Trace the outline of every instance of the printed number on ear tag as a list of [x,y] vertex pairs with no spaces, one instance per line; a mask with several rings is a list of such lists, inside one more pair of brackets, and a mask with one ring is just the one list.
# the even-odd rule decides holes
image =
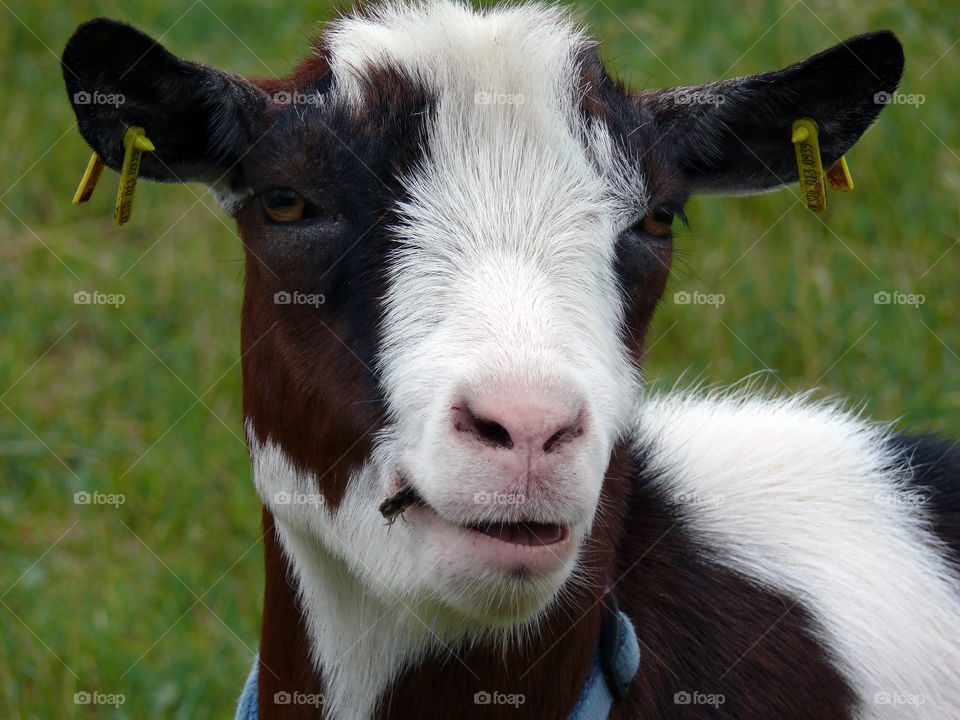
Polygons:
[[853,180],[844,157],[837,159],[824,173],[818,139],[818,125],[812,118],[801,118],[793,122],[791,140],[795,148],[802,203],[811,212],[821,213],[826,210],[826,197],[824,177],[831,188],[843,192],[853,190]]
[[155,150],[153,143],[145,136],[143,128],[133,126],[127,129],[124,138],[125,153],[121,173],[120,184],[114,214],[114,219],[117,225],[123,224],[129,220],[136,191],[136,185],[140,167],[142,152],[151,152]]
[[801,197],[804,207],[813,212],[822,213],[826,210],[826,197],[824,185],[822,165],[818,141],[818,127],[815,121],[810,118],[800,118],[793,123],[791,141],[795,148],[798,167],[799,181],[801,188]]

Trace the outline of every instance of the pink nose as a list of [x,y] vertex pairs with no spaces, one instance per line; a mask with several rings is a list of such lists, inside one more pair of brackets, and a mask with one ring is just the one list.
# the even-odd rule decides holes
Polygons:
[[453,407],[453,421],[456,430],[485,445],[512,451],[530,457],[548,453],[580,437],[584,430],[582,406],[531,398],[518,395],[484,396],[470,400],[464,399]]

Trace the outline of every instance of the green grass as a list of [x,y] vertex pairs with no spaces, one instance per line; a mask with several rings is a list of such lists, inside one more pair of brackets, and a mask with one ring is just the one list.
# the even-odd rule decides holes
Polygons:
[[[283,73],[304,52],[315,21],[333,15],[328,4],[284,2],[76,2],[57,5],[11,0],[0,11],[0,100],[4,137],[0,147],[0,452],[0,716],[7,718],[218,718],[228,716],[256,645],[262,592],[259,512],[242,440],[238,338],[242,251],[232,226],[200,187],[141,186],[132,222],[121,230],[110,222],[115,176],[108,174],[90,204],[76,209],[69,202],[90,152],[77,134],[62,85],[57,56],[76,24],[99,14],[122,18],[158,36],[176,53],[246,74]],[[665,386],[681,377],[729,384],[759,369],[774,369],[769,385],[795,391],[814,386],[864,404],[870,414],[929,430],[960,435],[960,377],[957,278],[960,261],[958,238],[960,56],[953,10],[885,0],[874,2],[677,3],[671,0],[602,0],[582,7],[618,73],[636,87],[693,83],[780,67],[857,32],[891,26],[905,43],[908,62],[902,91],[926,95],[923,106],[892,106],[848,157],[858,188],[849,196],[831,195],[829,212],[819,219],[796,205],[796,188],[755,198],[695,199],[688,208],[693,228],[678,239],[678,258],[667,299],[652,329],[648,377]],[[73,704],[75,691],[123,693],[127,701],[116,710]],[[126,295],[120,308],[74,305],[74,292],[94,289]],[[927,300],[920,308],[873,304],[875,291],[921,292]],[[80,489],[125,494],[119,508],[73,504]],[[679,305],[672,301],[677,291],[723,294],[720,307]]]

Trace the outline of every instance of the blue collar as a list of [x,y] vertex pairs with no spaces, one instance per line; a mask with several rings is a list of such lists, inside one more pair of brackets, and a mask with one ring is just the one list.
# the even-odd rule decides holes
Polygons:
[[[628,617],[620,610],[611,610],[605,619],[591,669],[588,673],[583,691],[568,720],[605,720],[614,701],[625,697],[630,684],[640,667],[640,650],[635,631]],[[246,681],[234,720],[258,720],[258,658],[254,659],[253,667]]]
[[582,694],[570,715],[568,720],[605,720],[614,701],[626,697],[630,685],[640,667],[640,650],[634,627],[626,615],[614,607],[609,608],[602,627],[592,666],[588,674]]

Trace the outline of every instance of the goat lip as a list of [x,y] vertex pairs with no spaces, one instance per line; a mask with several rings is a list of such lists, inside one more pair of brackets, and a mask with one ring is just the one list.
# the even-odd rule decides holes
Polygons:
[[427,502],[411,504],[404,517],[416,527],[421,540],[439,545],[448,559],[468,568],[470,572],[481,571],[501,572],[515,578],[548,575],[567,568],[576,552],[573,526],[546,523],[506,521],[498,522],[467,520],[444,517]]
[[542,546],[548,546],[563,542],[569,537],[569,528],[562,525],[528,521],[516,522],[492,522],[482,523],[466,526],[470,531],[481,534],[503,543],[514,545],[535,547]]

